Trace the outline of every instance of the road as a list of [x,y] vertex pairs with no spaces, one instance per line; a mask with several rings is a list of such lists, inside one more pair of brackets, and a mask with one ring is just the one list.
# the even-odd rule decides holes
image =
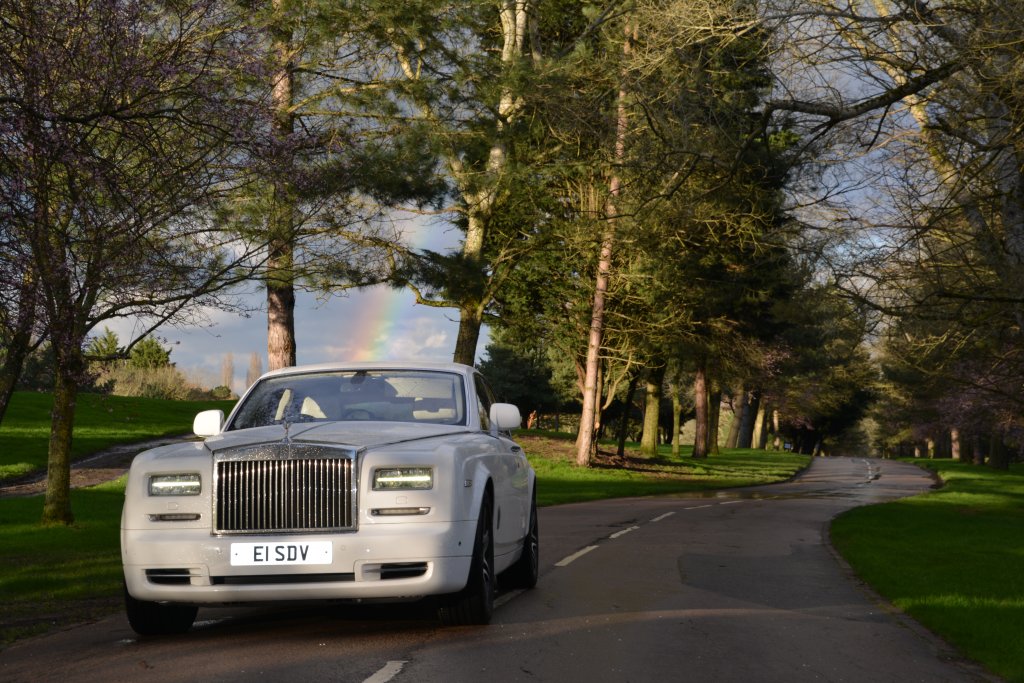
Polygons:
[[911,465],[864,459],[817,459],[806,473],[791,483],[695,496],[617,500],[541,509],[542,575],[536,590],[503,594],[490,627],[441,628],[425,610],[407,606],[359,608],[343,605],[201,610],[195,628],[183,637],[138,639],[121,616],[15,644],[0,653],[0,681],[116,682],[121,681],[325,681],[381,683],[488,681],[787,681],[996,681],[862,587],[827,545],[828,520],[847,508],[919,493],[932,485],[930,477]]

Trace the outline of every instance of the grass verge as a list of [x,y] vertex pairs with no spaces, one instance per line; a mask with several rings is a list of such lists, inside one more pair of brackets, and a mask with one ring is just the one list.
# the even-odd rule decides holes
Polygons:
[[980,662],[1005,679],[1024,683],[1024,648],[1019,647],[1024,629],[1024,501],[1024,465],[1015,465],[1008,473],[951,461],[914,461],[936,472],[946,484],[942,489],[918,497],[852,510],[835,519],[831,530],[833,544],[867,583],[898,607],[958,648],[965,656]]
[[[194,415],[202,410],[219,408],[229,412],[234,401],[173,401],[92,394],[82,394],[78,397],[72,453],[74,458],[80,458],[116,444],[127,443],[163,436],[189,433]],[[44,469],[46,465],[52,403],[52,394],[16,391],[0,428],[0,481],[12,479]]]

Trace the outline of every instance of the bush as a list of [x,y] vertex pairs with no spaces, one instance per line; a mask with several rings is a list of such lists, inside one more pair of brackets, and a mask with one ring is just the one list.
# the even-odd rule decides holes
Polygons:
[[173,366],[150,368],[127,366],[120,366],[101,371],[95,384],[108,388],[110,393],[116,395],[171,400],[199,400],[210,398],[211,392],[205,390],[188,380],[182,372]]

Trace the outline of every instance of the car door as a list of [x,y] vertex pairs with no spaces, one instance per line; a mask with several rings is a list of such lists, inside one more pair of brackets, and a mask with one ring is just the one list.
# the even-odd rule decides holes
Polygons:
[[493,394],[481,375],[477,374],[475,378],[475,389],[482,428],[494,440],[493,444],[495,457],[492,472],[495,489],[495,545],[496,555],[503,555],[517,549],[527,529],[529,510],[529,465],[521,448],[513,441],[508,433],[492,433],[490,422],[490,408],[494,401]]

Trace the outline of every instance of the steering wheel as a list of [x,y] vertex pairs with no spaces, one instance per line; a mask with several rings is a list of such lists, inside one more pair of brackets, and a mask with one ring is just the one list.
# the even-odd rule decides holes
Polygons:
[[377,419],[375,415],[366,409],[353,409],[345,412],[341,415],[343,420],[373,420]]

